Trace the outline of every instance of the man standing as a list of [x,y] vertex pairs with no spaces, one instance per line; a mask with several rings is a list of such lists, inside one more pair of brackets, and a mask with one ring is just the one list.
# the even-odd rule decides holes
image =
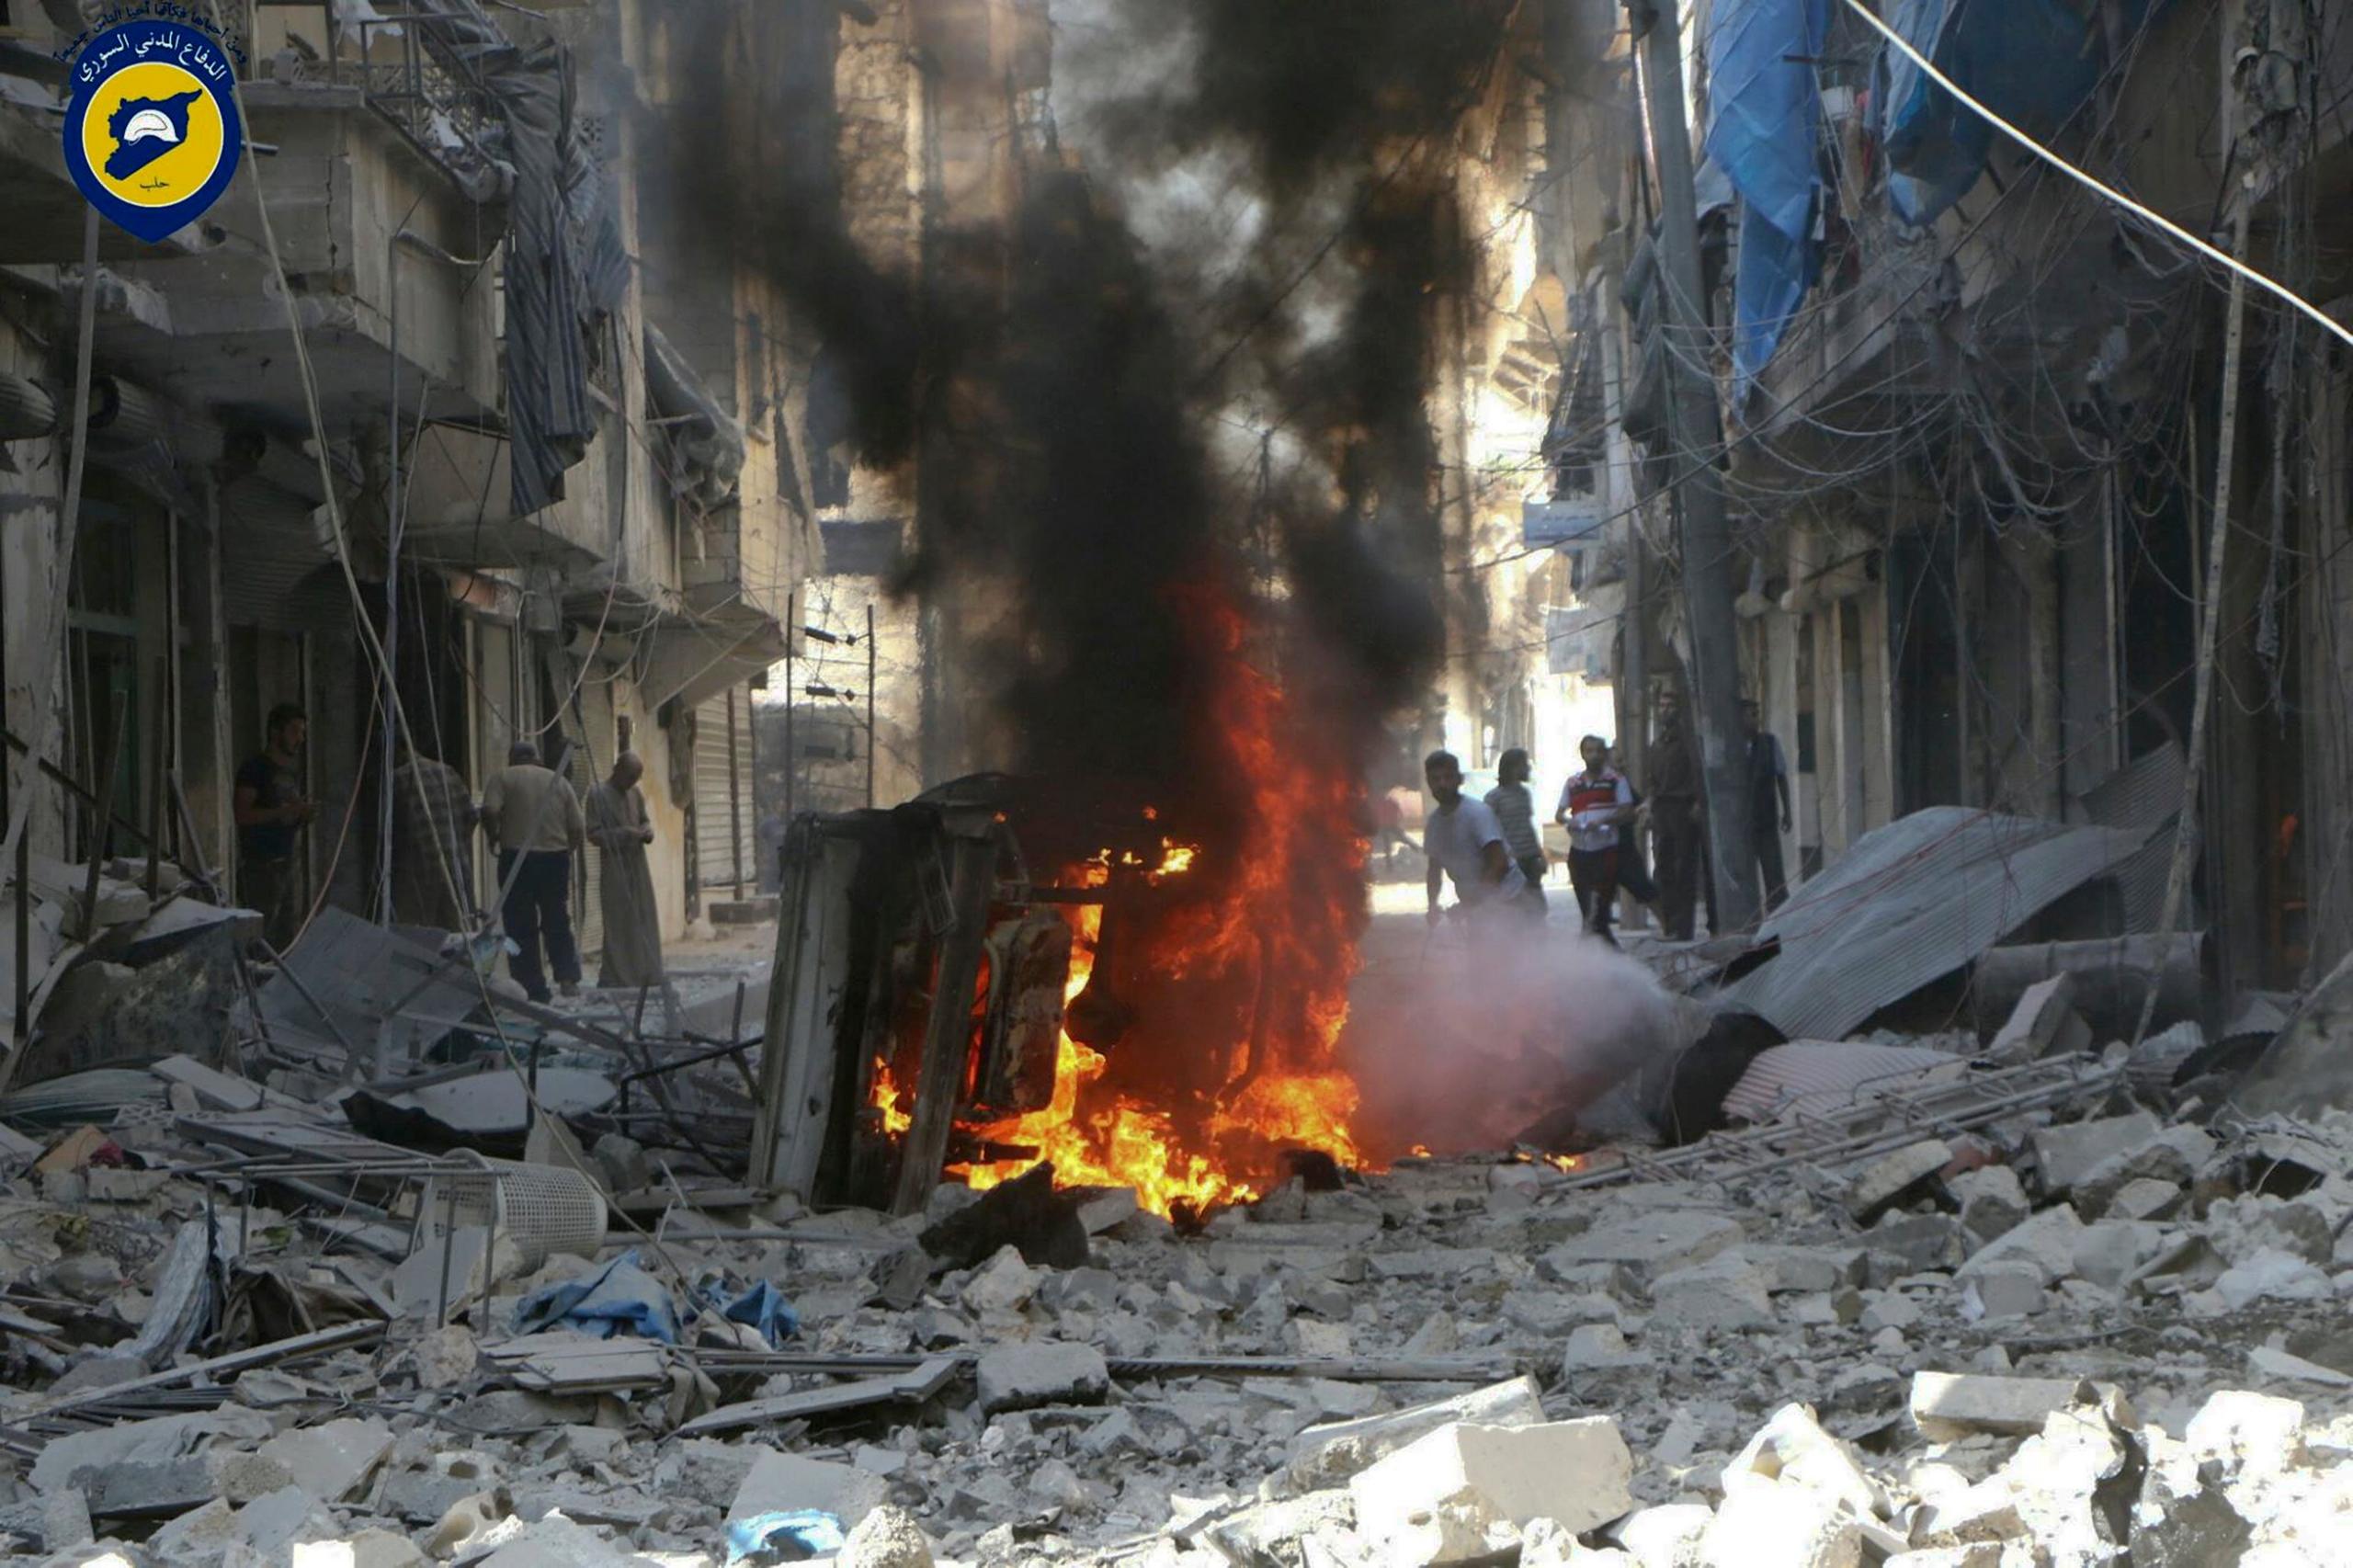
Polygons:
[[1573,846],[1570,858],[1571,875],[1586,931],[1611,946],[1617,946],[1610,926],[1619,885],[1620,838],[1635,810],[1631,783],[1608,763],[1608,746],[1601,737],[1588,734],[1579,744],[1585,768],[1565,781],[1555,820],[1569,829]]
[[1529,783],[1533,767],[1525,748],[1513,747],[1503,753],[1498,763],[1499,784],[1485,796],[1485,804],[1494,812],[1504,834],[1506,848],[1528,884],[1528,896],[1533,909],[1541,914],[1547,907],[1541,885],[1547,871],[1547,858],[1533,817],[1533,803]]
[[315,816],[314,806],[302,790],[301,755],[308,735],[304,711],[290,703],[271,708],[265,725],[265,748],[242,765],[234,777],[233,814],[238,833],[238,895],[241,903],[265,916],[264,938],[273,949],[282,953],[299,933],[308,900],[297,859],[299,831]]
[[517,741],[510,749],[510,765],[487,781],[482,813],[497,846],[499,882],[506,890],[501,909],[506,930],[519,949],[510,960],[511,974],[534,1002],[550,999],[541,960],[541,944],[564,996],[577,995],[581,969],[569,911],[573,853],[585,840],[585,820],[578,798],[568,779],[540,765],[538,748],[529,741]]
[[599,986],[631,989],[660,983],[663,978],[659,919],[646,849],[655,837],[639,782],[644,770],[641,760],[632,751],[618,754],[609,777],[592,787],[585,803],[587,835],[600,856],[599,894],[604,935]]
[[1452,878],[1460,905],[1477,926],[1490,924],[1499,912],[1516,907],[1525,912],[1526,878],[1510,858],[1500,824],[1484,802],[1463,798],[1461,766],[1452,754],[1441,751],[1431,754],[1425,762],[1425,777],[1437,805],[1425,825],[1424,848],[1428,864],[1427,876],[1427,915],[1433,926],[1442,917],[1440,900],[1443,878]]
[[1684,723],[1679,694],[1669,687],[1660,694],[1657,710],[1658,733],[1649,750],[1649,802],[1663,937],[1671,941],[1690,941],[1694,935],[1695,897],[1702,869],[1702,775],[1693,738]]
[[1748,699],[1741,704],[1745,744],[1745,797],[1765,909],[1775,910],[1786,900],[1786,882],[1781,837],[1791,826],[1790,796],[1785,758],[1777,736],[1762,727],[1759,704]]
[[398,922],[449,931],[468,929],[473,903],[472,835],[479,814],[462,775],[441,760],[415,754],[404,733],[398,742],[402,760],[393,776],[394,809],[393,912]]

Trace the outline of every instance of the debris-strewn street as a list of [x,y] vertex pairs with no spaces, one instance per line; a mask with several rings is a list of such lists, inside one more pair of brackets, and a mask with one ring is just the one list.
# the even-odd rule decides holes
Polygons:
[[[251,1079],[182,1058],[67,1079],[4,1108],[54,1129],[18,1146],[0,1223],[10,1381],[0,1437],[17,1470],[1,1523],[22,1553],[186,1568],[256,1563],[718,1563],[837,1553],[842,1563],[1404,1564],[1483,1562],[1696,1564],[2329,1562],[2353,1534],[2353,1348],[2342,1323],[2353,1273],[2353,1113],[2251,1119],[2208,1104],[2209,1080],[2116,1044],[2048,1101],[1959,1130],[1911,1120],[1916,1086],[1814,1099],[1805,1119],[1878,1153],[1775,1158],[1758,1151],[1772,1121],[1690,1145],[1688,1166],[1615,1142],[1573,1156],[1405,1157],[1384,1174],[1297,1178],[1182,1233],[1124,1190],[1051,1188],[1042,1171],[983,1194],[951,1181],[904,1219],[677,1179],[617,1131],[585,1149],[549,1122],[522,1164],[416,1153],[358,1137],[288,1068]],[[1936,1081],[2004,1081],[2002,1056],[1916,1042]],[[1366,987],[1416,959],[1415,921],[1376,921]]]
[[0,0],[0,1557],[65,1568],[2353,1568],[2353,4],[2237,0]]

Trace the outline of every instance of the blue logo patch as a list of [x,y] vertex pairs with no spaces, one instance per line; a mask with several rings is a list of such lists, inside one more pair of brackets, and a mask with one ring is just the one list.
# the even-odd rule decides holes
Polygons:
[[243,136],[233,95],[230,53],[208,33],[188,23],[139,18],[105,28],[88,40],[71,63],[72,96],[65,116],[63,144],[66,165],[80,189],[99,213],[142,241],[155,243],[198,220],[227,190],[243,151]]

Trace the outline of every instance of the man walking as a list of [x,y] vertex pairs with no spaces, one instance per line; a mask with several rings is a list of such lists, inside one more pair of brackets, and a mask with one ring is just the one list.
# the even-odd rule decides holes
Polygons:
[[1483,798],[1503,830],[1506,848],[1528,884],[1528,896],[1533,910],[1540,915],[1548,907],[1542,887],[1549,863],[1533,816],[1533,800],[1529,785],[1533,767],[1527,750],[1515,747],[1503,752],[1498,763],[1499,784]]
[[1791,828],[1790,795],[1785,758],[1777,736],[1761,726],[1761,710],[1755,700],[1745,700],[1741,707],[1745,743],[1745,800],[1750,820],[1750,830],[1766,911],[1777,910],[1786,899],[1786,881],[1781,837]]
[[655,837],[639,783],[644,772],[641,759],[631,751],[617,755],[609,778],[591,787],[585,805],[587,836],[597,847],[600,862],[599,894],[604,937],[599,982],[600,987],[633,989],[663,982],[659,916],[646,849]]
[[1462,776],[1459,761],[1450,752],[1432,753],[1425,762],[1425,777],[1437,805],[1425,824],[1424,847],[1428,863],[1427,875],[1427,915],[1433,926],[1444,916],[1439,901],[1444,879],[1452,878],[1460,907],[1473,923],[1473,946],[1501,911],[1516,908],[1525,911],[1526,877],[1509,855],[1503,831],[1493,811],[1481,801],[1465,798],[1461,792]]
[[1654,849],[1654,872],[1658,890],[1663,938],[1671,941],[1690,941],[1694,935],[1695,901],[1702,869],[1702,774],[1694,741],[1684,722],[1679,694],[1671,687],[1661,692],[1657,706],[1658,733],[1648,751],[1650,818]]
[[1625,777],[1608,764],[1608,745],[1600,736],[1587,735],[1579,744],[1585,768],[1565,781],[1555,820],[1569,829],[1573,846],[1570,857],[1571,877],[1587,933],[1615,948],[1611,926],[1619,882],[1620,840],[1634,812],[1632,789]]
[[301,709],[290,703],[272,707],[266,721],[264,749],[240,766],[234,778],[233,815],[238,833],[238,898],[264,916],[264,938],[273,950],[282,953],[299,935],[308,900],[297,857],[300,830],[315,816],[315,807],[303,791],[301,757],[307,739],[307,719]]
[[472,836],[479,814],[463,777],[446,762],[415,753],[405,733],[397,741],[402,760],[394,774],[394,846],[392,905],[399,923],[454,932],[469,928],[473,903]]
[[540,765],[536,745],[519,740],[510,747],[509,765],[486,783],[482,813],[498,848],[498,876],[506,893],[501,908],[506,930],[519,949],[510,959],[510,972],[533,1001],[550,1000],[540,947],[564,996],[577,995],[581,969],[569,911],[573,853],[585,840],[585,820],[580,801],[568,779]]

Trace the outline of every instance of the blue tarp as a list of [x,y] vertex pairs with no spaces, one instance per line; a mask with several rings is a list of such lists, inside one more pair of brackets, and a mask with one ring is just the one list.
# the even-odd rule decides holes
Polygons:
[[1739,408],[1805,294],[1817,261],[1812,234],[1819,187],[1817,150],[1820,111],[1815,63],[1824,49],[1830,0],[1719,0],[1706,41],[1713,119],[1706,136],[1708,156],[1725,172],[1742,199],[1743,214],[1734,280],[1733,406]]
[[[600,1339],[626,1335],[676,1345],[682,1337],[682,1316],[670,1290],[641,1267],[633,1249],[575,1278],[545,1288],[524,1300],[517,1309],[514,1328],[520,1335],[563,1327]],[[734,1295],[715,1282],[699,1286],[703,1300],[684,1314],[688,1321],[701,1311],[714,1312],[724,1320],[755,1327],[771,1346],[778,1346],[798,1331],[797,1317],[779,1290],[763,1280]]]
[[764,1514],[730,1523],[727,1528],[727,1564],[732,1565],[771,1554],[782,1561],[800,1561],[839,1552],[847,1543],[839,1517],[828,1512],[804,1509]]
[[[2032,135],[2055,131],[2093,90],[2107,62],[2100,31],[2064,0],[2006,0],[1998,5],[1953,0],[1894,0],[1889,25],[1965,91]],[[1889,196],[1894,212],[1907,222],[1925,225],[1947,210],[1978,181],[1997,131],[1929,78],[1901,50],[1883,45],[1878,74],[1879,126],[1889,169]],[[2151,0],[2122,0],[2123,27],[2136,28],[2152,8]]]

